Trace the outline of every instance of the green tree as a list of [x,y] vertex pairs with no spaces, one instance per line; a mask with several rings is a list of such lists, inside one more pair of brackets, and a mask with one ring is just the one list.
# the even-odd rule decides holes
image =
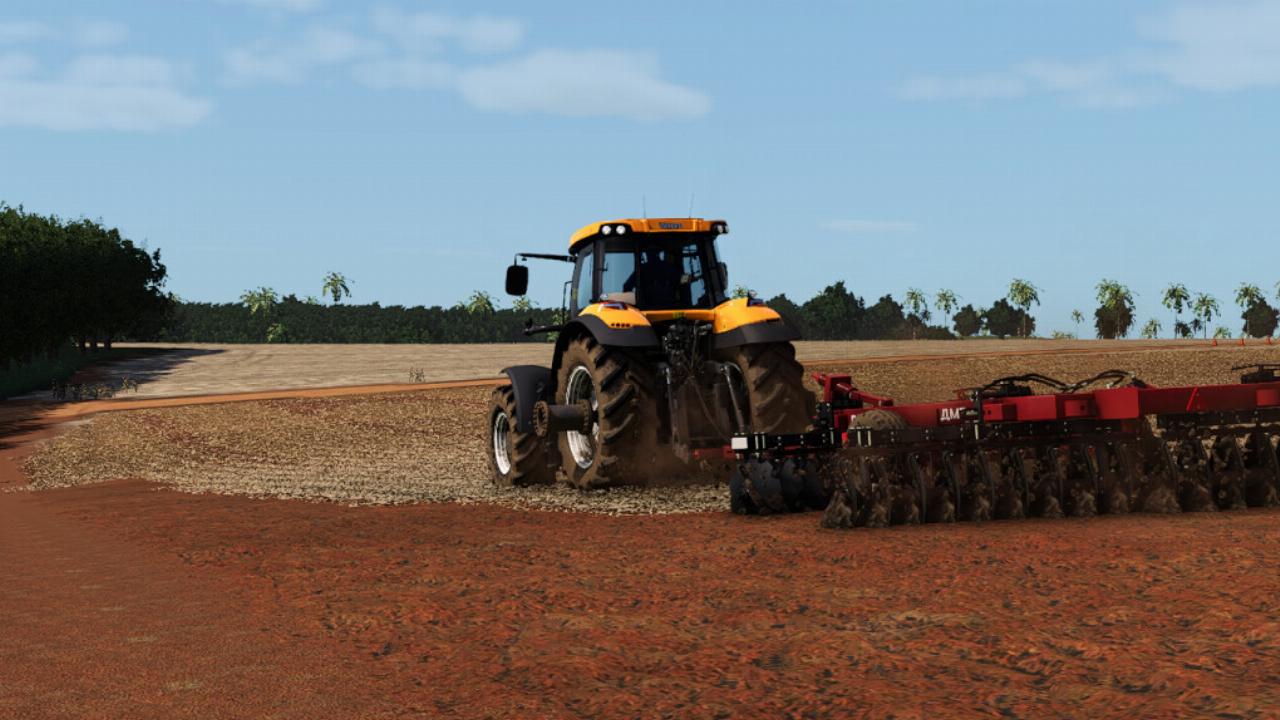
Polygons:
[[1157,319],[1153,318],[1148,320],[1141,330],[1141,337],[1145,339],[1155,339],[1159,337],[1159,334],[1162,328],[1160,323]]
[[983,316],[982,312],[976,309],[971,304],[967,304],[955,313],[953,326],[956,333],[963,337],[971,337],[980,333],[982,329],[983,320]]
[[1133,315],[1134,301],[1132,292],[1125,286],[1117,281],[1104,279],[1096,287],[1099,306],[1095,313],[1095,326],[1098,338],[1111,339],[1127,337],[1134,321]]
[[1077,328],[1084,322],[1085,318],[1083,313],[1078,309],[1073,309],[1071,315],[1072,321],[1076,324]]
[[1215,329],[1213,337],[1216,339],[1230,339],[1232,335],[1231,331],[1226,326],[1219,326]]
[[936,309],[943,313],[944,318],[943,327],[950,326],[952,313],[959,307],[959,297],[950,289],[943,288],[937,291],[934,298],[934,304]]
[[477,289],[469,298],[465,306],[467,312],[474,315],[493,315],[496,311],[496,305],[492,296],[488,293]]
[[994,303],[983,315],[985,327],[991,334],[1002,338],[1020,334],[1034,332],[1036,320],[1021,308],[1015,308],[1007,299],[1001,298]]
[[846,289],[844,281],[839,281],[825,288],[801,306],[805,321],[806,337],[813,339],[846,339],[854,337],[860,333],[865,309],[862,300]]
[[912,321],[912,339],[917,339],[917,325],[922,325],[929,320],[930,314],[927,297],[919,288],[909,288],[905,295],[904,306],[908,311]]
[[1242,319],[1246,320],[1243,332],[1248,336],[1259,337],[1249,325],[1249,310],[1266,301],[1260,288],[1256,285],[1242,282],[1238,287],[1235,294],[1235,302],[1243,311]]
[[752,292],[748,287],[739,284],[734,287],[731,292],[731,298],[737,299],[750,297]]
[[330,296],[335,304],[340,304],[344,296],[350,298],[349,280],[341,273],[335,271],[331,271],[324,276],[322,288],[322,295]]
[[1030,319],[1029,310],[1033,304],[1040,305],[1039,289],[1028,281],[1016,277],[1010,284],[1006,297],[1011,304],[1022,311],[1023,319],[1020,336],[1028,338],[1030,330],[1026,321]]
[[276,290],[263,286],[256,289],[244,291],[240,298],[240,303],[249,310],[251,315],[260,315],[268,319],[279,302]]
[[1161,301],[1163,305],[1174,313],[1175,319],[1173,328],[1175,337],[1187,337],[1191,328],[1180,320],[1181,313],[1191,307],[1191,296],[1186,286],[1180,283],[1172,283],[1164,289]]
[[1248,307],[1242,315],[1247,333],[1253,337],[1259,338],[1270,337],[1274,335],[1280,320],[1280,312],[1264,300]]
[[1192,306],[1192,310],[1197,328],[1204,330],[1204,338],[1208,338],[1208,328],[1214,317],[1220,315],[1220,307],[1218,301],[1211,295],[1207,293],[1200,293],[1195,296]]

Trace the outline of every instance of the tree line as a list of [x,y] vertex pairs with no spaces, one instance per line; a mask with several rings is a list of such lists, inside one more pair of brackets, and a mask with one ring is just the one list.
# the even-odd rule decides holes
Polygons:
[[122,236],[118,230],[89,219],[68,220],[36,214],[0,203],[0,321],[0,368],[28,363],[39,357],[55,357],[75,344],[82,351],[98,348],[99,344],[108,349],[118,339],[155,337],[164,325],[171,302],[162,290],[167,275],[158,250],[150,252]]
[[[470,343],[544,341],[546,336],[527,337],[521,332],[528,320],[537,325],[557,324],[562,318],[559,308],[538,308],[526,298],[517,298],[510,308],[500,308],[496,299],[482,290],[450,307],[358,305],[342,303],[350,294],[351,280],[333,271],[323,278],[322,292],[332,303],[326,305],[315,297],[281,296],[269,286],[245,291],[238,303],[177,303],[156,339],[174,342],[413,343]],[[914,287],[906,289],[900,301],[887,294],[870,303],[848,289],[840,280],[800,304],[781,294],[766,301],[809,340],[937,339],[977,337],[1035,337],[1038,319],[1030,311],[1040,304],[1041,289],[1028,280],[1017,278],[1010,282],[1005,295],[987,304],[964,303],[954,291],[942,288],[932,295]],[[1106,278],[1097,284],[1092,326],[1096,337],[1110,339],[1129,337],[1135,331],[1134,293],[1121,283]],[[1211,323],[1222,314],[1218,300],[1205,293],[1193,294],[1176,284],[1165,291],[1164,304],[1173,311],[1176,337],[1208,336]],[[1270,306],[1258,287],[1245,284],[1237,293],[1246,335],[1266,338],[1275,332],[1279,312]],[[1164,326],[1152,318],[1138,332],[1144,338],[1158,337]],[[1087,316],[1075,309],[1070,318],[1079,329]],[[741,285],[732,291],[735,296],[755,295]],[[1221,325],[1214,332],[1216,337],[1231,336]],[[1077,333],[1053,333],[1060,337],[1077,337]]]

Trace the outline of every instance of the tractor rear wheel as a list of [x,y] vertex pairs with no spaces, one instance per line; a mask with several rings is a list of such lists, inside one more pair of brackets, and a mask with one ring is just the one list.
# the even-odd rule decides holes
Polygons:
[[750,431],[774,434],[804,432],[810,425],[815,406],[814,395],[804,386],[803,367],[796,361],[794,346],[788,342],[745,345],[722,351],[718,359],[731,365],[739,371],[747,397]]
[[601,345],[593,337],[585,336],[571,341],[563,352],[557,374],[556,399],[561,405],[587,401],[595,411],[595,421],[589,433],[570,431],[560,434],[559,443],[563,472],[570,483],[583,489],[645,484],[659,468],[658,417],[653,382],[641,365],[619,348]]
[[518,431],[516,404],[513,389],[509,384],[494,389],[491,398],[487,438],[490,446],[489,463],[494,483],[499,486],[516,487],[553,484],[555,479],[552,470],[548,467],[542,441],[531,432],[523,433]]

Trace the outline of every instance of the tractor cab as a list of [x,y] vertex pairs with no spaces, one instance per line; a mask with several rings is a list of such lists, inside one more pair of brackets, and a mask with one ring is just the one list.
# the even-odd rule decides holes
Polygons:
[[[728,229],[722,221],[686,220],[641,221],[637,229],[634,222],[599,223],[584,229],[570,244],[575,265],[569,305],[576,314],[596,302],[621,303],[641,311],[713,309],[726,299],[727,268],[718,258],[715,240]],[[650,224],[657,225],[656,231],[649,229]]]

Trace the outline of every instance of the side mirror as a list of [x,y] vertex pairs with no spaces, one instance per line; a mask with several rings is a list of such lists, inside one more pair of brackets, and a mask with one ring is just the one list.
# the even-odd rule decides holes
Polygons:
[[527,266],[517,265],[512,264],[507,270],[505,284],[505,289],[508,294],[514,296],[524,296],[527,292],[529,275]]
[[723,262],[716,263],[720,282],[722,288],[727,289],[728,287],[728,269],[727,264]]

